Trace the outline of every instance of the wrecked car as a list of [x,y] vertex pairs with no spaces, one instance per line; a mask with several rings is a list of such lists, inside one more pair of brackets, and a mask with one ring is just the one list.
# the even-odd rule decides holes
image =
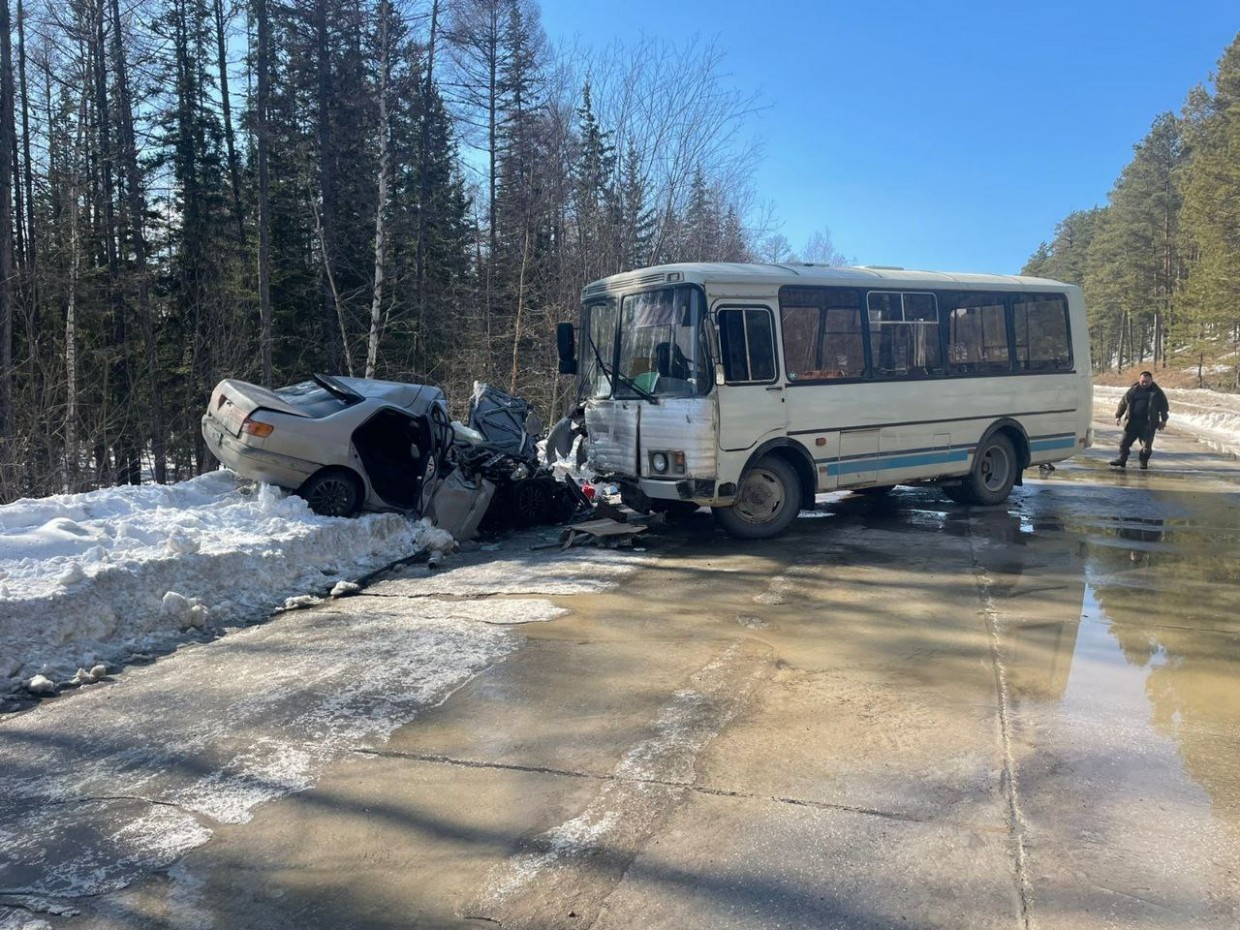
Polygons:
[[498,530],[562,523],[571,518],[585,502],[575,484],[570,488],[541,463],[535,438],[543,427],[528,402],[483,383],[475,383],[467,424],[451,421],[443,392],[431,386],[318,374],[310,380],[274,391],[236,379],[225,379],[214,388],[201,428],[211,454],[241,477],[282,487],[304,498],[317,514],[347,517],[361,510],[399,511],[425,517],[460,541],[473,537],[479,529]]
[[443,393],[432,386],[317,374],[311,380],[275,390],[233,379],[222,380],[213,390],[201,427],[210,453],[241,477],[282,487],[304,498],[316,514],[347,517],[361,510],[400,511],[426,517],[459,540],[471,537],[487,511],[495,486],[484,477],[472,475],[455,466],[455,434]]
[[559,480],[549,465],[543,463],[536,439],[543,431],[542,422],[528,402],[485,383],[475,382],[469,408],[467,429],[458,429],[458,458],[461,468],[471,474],[486,478],[495,485],[496,491],[482,525],[482,530],[493,531],[567,522],[581,509],[590,505],[576,484]]

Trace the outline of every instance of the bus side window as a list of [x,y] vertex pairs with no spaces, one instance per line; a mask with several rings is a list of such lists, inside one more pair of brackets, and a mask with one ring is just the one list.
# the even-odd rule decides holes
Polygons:
[[827,377],[840,378],[860,378],[864,376],[865,364],[863,326],[860,308],[827,308],[822,341],[822,354],[824,367],[830,373]]
[[940,299],[947,315],[948,329],[948,361],[952,374],[973,374],[1007,372],[1010,368],[1005,306],[1001,295],[965,292],[941,294]]
[[1060,295],[1030,295],[1026,302],[1013,303],[1017,368],[1028,371],[1051,370],[1069,370],[1072,366],[1071,346],[1068,334],[1067,307],[1065,299]]
[[878,377],[918,377],[943,374],[940,356],[938,315],[935,295],[928,293],[900,292],[870,292],[867,298],[874,375]]
[[718,312],[718,327],[726,381],[730,383],[771,382],[776,376],[772,312],[765,308],[724,308]]

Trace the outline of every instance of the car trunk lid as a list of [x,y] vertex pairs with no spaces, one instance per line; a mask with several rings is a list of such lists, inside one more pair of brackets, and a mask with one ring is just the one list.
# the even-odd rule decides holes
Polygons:
[[231,379],[227,379],[220,382],[213,392],[208,412],[210,417],[233,436],[240,434],[242,424],[256,409],[267,409],[286,414],[304,417],[308,415],[306,411],[288,402],[272,391],[255,384]]

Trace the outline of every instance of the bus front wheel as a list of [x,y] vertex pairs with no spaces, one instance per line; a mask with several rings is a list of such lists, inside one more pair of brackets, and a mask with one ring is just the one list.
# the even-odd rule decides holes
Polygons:
[[1017,461],[1013,445],[1006,435],[995,432],[978,447],[972,472],[965,478],[960,486],[967,503],[989,506],[1001,503],[1008,497],[1017,475]]
[[799,510],[802,494],[799,480],[794,469],[784,459],[774,456],[765,456],[748,469],[741,478],[735,500],[731,506],[713,508],[715,519],[726,532],[735,537],[745,539],[761,539],[775,537],[788,528],[795,519]]

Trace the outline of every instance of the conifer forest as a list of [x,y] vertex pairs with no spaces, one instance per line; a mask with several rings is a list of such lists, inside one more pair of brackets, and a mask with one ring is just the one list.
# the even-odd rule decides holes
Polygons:
[[[320,372],[436,384],[460,413],[476,379],[523,395],[550,421],[572,404],[574,385],[557,374],[554,326],[575,319],[582,286],[609,273],[671,260],[785,260],[793,257],[750,184],[759,150],[743,130],[759,99],[728,84],[724,51],[705,39],[652,39],[598,50],[553,46],[540,27],[537,0],[0,0],[0,502],[115,484],[180,480],[214,467],[198,426],[211,389],[224,376],[279,387]],[[1191,90],[1181,115],[1159,115],[1103,207],[1069,215],[1024,270],[1085,285],[1098,368],[1237,339],[1240,309],[1240,41],[1225,51],[1212,85]],[[841,263],[827,235],[817,233],[798,258]]]
[[1021,271],[1082,285],[1090,322],[1093,365],[1096,370],[1165,366],[1196,368],[1198,385],[1227,390],[1240,389],[1240,39],[1239,35],[1223,53],[1211,77],[1212,88],[1203,84],[1189,90],[1181,112],[1158,114],[1109,193],[1105,205],[1070,213],[1057,225],[1051,242],[1043,242]]

